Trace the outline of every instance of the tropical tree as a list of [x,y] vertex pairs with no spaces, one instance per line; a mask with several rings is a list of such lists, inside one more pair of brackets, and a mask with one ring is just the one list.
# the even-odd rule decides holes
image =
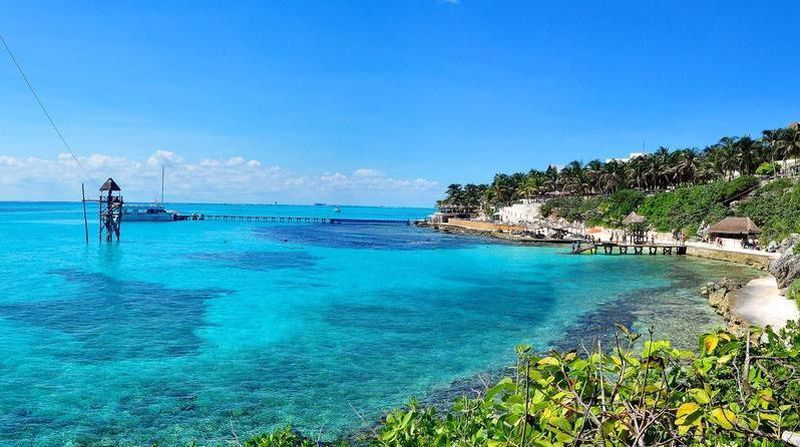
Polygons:
[[800,127],[796,124],[782,130],[778,147],[783,161],[784,171],[788,176],[788,171],[787,160],[791,158],[797,158],[800,154]]

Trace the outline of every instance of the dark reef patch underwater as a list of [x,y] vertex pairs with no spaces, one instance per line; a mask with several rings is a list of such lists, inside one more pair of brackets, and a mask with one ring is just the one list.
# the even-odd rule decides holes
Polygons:
[[248,270],[261,271],[266,271],[276,269],[309,268],[315,265],[319,257],[300,250],[288,250],[286,251],[235,251],[213,252],[196,253],[187,255],[187,259],[213,262],[218,263],[223,266]]
[[454,249],[473,246],[480,242],[472,238],[438,234],[418,228],[401,225],[326,224],[313,226],[299,225],[260,226],[254,228],[255,233],[260,237],[275,241],[310,246],[331,248],[354,249],[404,250],[428,250],[449,248]]
[[81,284],[81,293],[75,298],[0,304],[0,317],[45,329],[63,332],[73,337],[81,343],[81,350],[71,351],[72,360],[91,362],[144,358],[176,357],[192,354],[200,347],[201,339],[194,333],[198,327],[204,324],[204,301],[231,292],[223,289],[171,289],[155,283],[114,279],[104,274],[72,269],[61,269],[50,272],[64,278],[68,281]]

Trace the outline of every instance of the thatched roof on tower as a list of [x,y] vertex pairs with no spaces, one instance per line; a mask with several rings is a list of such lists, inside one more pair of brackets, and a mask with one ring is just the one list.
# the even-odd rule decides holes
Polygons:
[[727,217],[722,220],[708,229],[708,233],[729,236],[742,236],[759,234],[761,231],[757,225],[748,217]]
[[108,178],[103,184],[100,188],[100,191],[121,191],[121,189],[117,183],[111,178]]
[[647,219],[643,216],[639,215],[634,212],[632,212],[622,220],[622,224],[626,226],[637,224],[642,224],[646,223]]

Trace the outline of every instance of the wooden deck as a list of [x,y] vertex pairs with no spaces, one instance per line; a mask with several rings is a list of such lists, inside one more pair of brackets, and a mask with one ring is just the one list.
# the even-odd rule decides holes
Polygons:
[[660,254],[665,255],[685,255],[687,250],[686,245],[678,243],[647,243],[641,244],[619,243],[603,242],[601,243],[588,243],[582,244],[572,251],[573,254],[580,254],[585,253],[596,254],[600,252],[607,255],[616,254],[628,254],[641,255],[646,253],[649,255],[656,255]]

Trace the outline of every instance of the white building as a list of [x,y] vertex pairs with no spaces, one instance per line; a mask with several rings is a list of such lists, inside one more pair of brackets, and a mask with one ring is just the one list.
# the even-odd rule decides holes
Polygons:
[[542,219],[540,209],[543,203],[542,201],[524,199],[510,206],[500,208],[496,216],[501,223],[516,225],[532,224]]

